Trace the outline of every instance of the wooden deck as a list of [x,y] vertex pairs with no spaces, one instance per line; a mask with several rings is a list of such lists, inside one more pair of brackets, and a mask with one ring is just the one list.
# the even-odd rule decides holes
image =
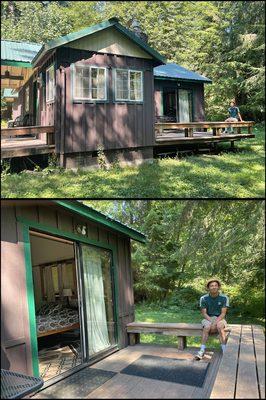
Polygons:
[[1,159],[5,159],[9,158],[36,155],[53,153],[55,151],[54,138],[54,126],[30,126],[28,127],[5,128],[1,130]]
[[[252,132],[252,128],[254,124],[254,121],[246,121],[244,122],[237,122],[233,123],[223,122],[202,122],[180,123],[155,123],[156,142],[156,146],[185,144],[202,143],[232,142],[243,139],[254,138],[255,136]],[[229,134],[222,133],[222,129],[231,127],[237,131]],[[242,133],[242,128],[247,128],[248,133]]]
[[[187,398],[192,399],[215,398],[219,399],[250,398],[265,399],[265,340],[263,331],[261,327],[252,325],[228,325],[231,330],[227,344],[227,350],[224,355],[218,350],[207,349],[204,360],[198,362],[210,362],[203,388],[137,376],[122,374],[120,371],[143,355],[150,355],[169,358],[192,360],[198,348],[187,348],[181,351],[174,347],[154,345],[137,344],[133,346],[129,346],[108,356],[92,365],[91,368],[114,372],[117,374],[102,385],[88,394],[83,398],[98,399],[96,398],[123,399],[127,398],[138,399],[150,398],[159,399],[183,399]],[[41,391],[32,398],[47,398]],[[56,383],[53,386],[56,394]]]
[[[221,353],[218,351],[207,351],[205,361],[211,363],[204,384],[202,388],[193,386],[140,377],[131,375],[121,374],[119,372],[131,363],[138,359],[141,355],[149,355],[172,358],[192,360],[195,353],[198,349],[194,348],[190,348],[185,351],[180,351],[173,347],[154,345],[149,345],[140,344],[127,347],[117,352],[98,362],[91,367],[93,368],[116,372],[117,374],[95,390],[88,394],[87,399],[100,399],[104,398],[115,399],[122,399],[129,398],[134,399],[155,398],[160,399],[164,398],[181,399],[185,398],[196,399],[209,397],[221,358]],[[41,391],[32,398],[45,398]]]

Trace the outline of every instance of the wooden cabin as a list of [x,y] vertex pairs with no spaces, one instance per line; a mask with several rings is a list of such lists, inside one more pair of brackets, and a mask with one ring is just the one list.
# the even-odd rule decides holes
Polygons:
[[1,246],[1,368],[36,376],[41,375],[45,381],[64,376],[74,368],[78,369],[127,346],[128,342],[126,329],[126,325],[134,320],[133,280],[130,259],[130,239],[145,243],[145,235],[75,200],[3,200],[1,212],[2,241]]
[[[153,150],[156,145],[155,122],[173,117],[174,111],[175,121],[186,121],[189,114],[189,121],[204,121],[204,96],[203,85],[210,80],[174,64],[166,64],[166,60],[135,33],[122,26],[115,17],[107,21],[51,41],[44,45],[2,40],[2,50],[1,73],[3,87],[16,87],[18,91],[18,98],[13,104],[14,118],[27,113],[31,115],[32,125],[37,126],[36,130],[44,137],[44,133],[54,135],[46,144],[54,144],[53,148],[46,146],[44,152],[54,151],[60,158],[60,165],[66,167],[75,167],[95,164],[98,150],[102,148],[110,161],[116,156],[121,161],[130,161],[153,158]],[[25,131],[15,134],[32,133],[32,130]],[[20,151],[18,155],[27,154]],[[9,138],[10,132],[5,132]]]

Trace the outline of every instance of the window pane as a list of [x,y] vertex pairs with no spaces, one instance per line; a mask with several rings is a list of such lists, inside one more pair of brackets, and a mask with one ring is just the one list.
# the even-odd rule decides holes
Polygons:
[[54,100],[55,84],[55,75],[54,66],[51,66],[46,72],[46,76],[47,80],[46,85],[46,101],[50,101]]
[[92,88],[92,99],[97,99],[97,92],[98,92],[97,88]]
[[126,70],[117,70],[116,73],[116,95],[117,99],[123,99],[127,100],[128,98],[128,71]]
[[142,75],[140,71],[130,71],[130,100],[142,100]]

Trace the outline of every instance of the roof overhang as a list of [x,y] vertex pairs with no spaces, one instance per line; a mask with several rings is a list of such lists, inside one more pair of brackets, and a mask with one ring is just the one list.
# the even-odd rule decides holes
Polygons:
[[30,77],[33,74],[34,70],[32,67],[31,63],[26,62],[22,62],[10,60],[1,60],[1,88],[3,89],[7,88],[14,89],[20,89]]
[[99,223],[122,234],[127,236],[134,240],[138,241],[142,243],[146,243],[146,236],[140,232],[106,215],[76,200],[53,200],[56,204],[68,210],[78,214],[84,217],[88,218],[94,222]]
[[133,41],[140,47],[149,54],[155,59],[159,62],[164,64],[167,60],[160,54],[146,43],[139,38],[132,32],[120,24],[117,18],[112,18],[108,20],[76,32],[71,33],[62,37],[49,41],[47,44],[43,45],[39,51],[35,56],[32,61],[32,66],[37,66],[43,56],[49,52],[54,49],[65,45],[72,42],[110,27],[114,27],[123,34]]
[[154,75],[154,79],[161,80],[165,80],[180,81],[184,82],[199,83],[212,83],[212,81],[210,80],[204,80],[194,79],[196,80],[191,79],[179,78],[163,76]]

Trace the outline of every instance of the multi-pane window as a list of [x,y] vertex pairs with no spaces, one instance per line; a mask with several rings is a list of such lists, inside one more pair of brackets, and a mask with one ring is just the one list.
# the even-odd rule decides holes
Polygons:
[[106,69],[102,68],[80,65],[74,65],[74,77],[73,94],[74,99],[81,100],[106,100]]
[[25,112],[28,112],[29,110],[29,86],[27,86],[25,90]]
[[54,100],[55,88],[55,76],[54,65],[51,65],[46,71],[46,102],[49,102]]
[[142,71],[125,70],[121,69],[117,69],[115,79],[115,96],[116,100],[129,101],[143,101],[143,86]]

